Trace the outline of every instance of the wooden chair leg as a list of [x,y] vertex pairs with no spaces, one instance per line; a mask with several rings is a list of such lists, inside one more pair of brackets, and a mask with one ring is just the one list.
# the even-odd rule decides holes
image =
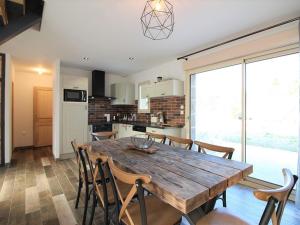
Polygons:
[[85,186],[85,198],[84,209],[84,213],[83,218],[82,225],[85,225],[86,221],[87,211],[88,207],[89,193],[89,186],[87,183]]
[[226,195],[226,191],[224,191],[222,195],[222,197],[223,207],[227,207]]
[[79,183],[77,196],[75,205],[75,209],[79,208],[78,207],[80,197],[82,186],[82,181],[83,180],[79,179]]

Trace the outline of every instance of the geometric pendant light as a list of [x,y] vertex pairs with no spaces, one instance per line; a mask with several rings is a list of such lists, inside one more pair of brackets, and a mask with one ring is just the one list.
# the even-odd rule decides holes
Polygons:
[[166,0],[147,0],[145,7],[142,14],[141,19],[142,27],[144,36],[145,36],[153,40],[159,40],[166,39],[170,36],[173,31],[174,25],[174,18],[173,5]]

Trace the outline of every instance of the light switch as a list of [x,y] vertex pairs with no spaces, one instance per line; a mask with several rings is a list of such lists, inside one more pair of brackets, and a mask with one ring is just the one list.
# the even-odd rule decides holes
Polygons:
[[184,113],[184,111],[182,109],[180,112],[180,115],[183,115]]
[[184,109],[184,105],[180,105],[180,109],[183,110]]

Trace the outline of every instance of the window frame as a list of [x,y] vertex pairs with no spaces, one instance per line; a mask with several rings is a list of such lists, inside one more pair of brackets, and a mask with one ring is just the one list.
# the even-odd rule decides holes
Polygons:
[[141,93],[141,86],[148,85],[152,84],[151,83],[150,81],[146,81],[138,83],[138,105],[137,103],[138,109],[138,113],[150,113],[151,110],[150,105],[150,99],[152,98],[148,97],[148,109],[140,109],[140,105]]
[[[242,64],[242,99],[242,148],[242,162],[245,162],[246,148],[245,150],[246,142],[246,135],[244,135],[246,131],[246,74],[246,63],[252,62],[259,61],[291,54],[299,53],[300,55],[299,44],[293,44],[289,45],[264,51],[257,53],[228,60],[223,61],[189,70],[186,71],[186,87],[187,85],[186,97],[187,99],[185,108],[189,111],[186,112],[187,117],[186,118],[187,133],[186,136],[191,137],[191,79],[193,75],[200,73],[223,68],[234,65],[238,64]],[[251,177],[249,177],[239,183],[255,188],[260,188],[264,187],[269,188],[277,188],[281,186],[274,184],[261,180]],[[295,200],[296,194],[295,190],[293,190],[290,197],[291,200]],[[300,167],[300,150],[299,148],[298,157],[298,167]],[[300,123],[299,128],[300,130]]]

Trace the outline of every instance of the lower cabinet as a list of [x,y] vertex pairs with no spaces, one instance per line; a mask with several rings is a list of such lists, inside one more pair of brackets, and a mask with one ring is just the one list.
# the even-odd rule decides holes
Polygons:
[[181,128],[162,128],[164,129],[157,128],[147,127],[146,130],[148,132],[158,134],[170,135],[171,136],[181,137]]
[[[117,133],[116,137],[117,139],[126,137],[130,137],[132,136],[146,134],[141,132],[135,131],[132,130],[133,126],[134,125],[124,124],[119,124],[115,123],[114,125],[113,123],[113,131],[116,131]],[[181,128],[166,128],[162,129],[158,128],[147,127],[146,130],[148,132],[159,134],[181,137]]]

